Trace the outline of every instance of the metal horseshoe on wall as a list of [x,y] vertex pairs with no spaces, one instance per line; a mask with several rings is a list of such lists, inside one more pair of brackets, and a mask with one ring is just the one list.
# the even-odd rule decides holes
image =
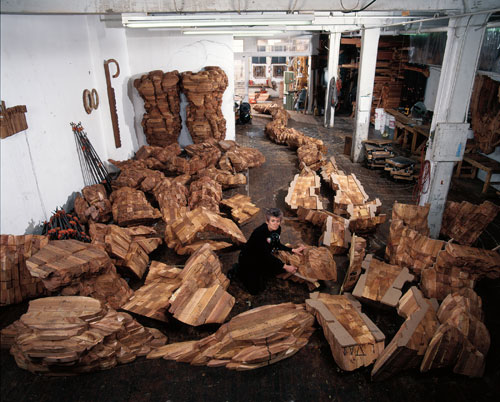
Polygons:
[[[114,59],[109,59],[104,61],[104,67],[106,79],[108,99],[109,102],[111,118],[116,149],[121,147],[121,142],[118,121],[118,117],[116,107],[116,101],[115,94],[114,90],[111,85],[111,78],[115,78],[119,76],[120,70],[118,62]],[[116,72],[112,77],[109,69],[109,63],[114,63],[116,66]]]

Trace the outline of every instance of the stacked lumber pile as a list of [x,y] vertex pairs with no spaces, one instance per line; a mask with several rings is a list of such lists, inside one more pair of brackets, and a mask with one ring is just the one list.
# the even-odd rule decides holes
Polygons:
[[241,231],[233,221],[225,218],[202,207],[200,207],[188,212],[168,225],[165,234],[165,241],[169,248],[179,249],[186,245],[195,243],[199,238],[202,233],[210,232],[220,234],[231,239],[234,243],[239,244],[246,243],[246,239]]
[[496,205],[489,201],[485,201],[481,204],[477,205],[464,201],[460,203],[447,201],[443,217],[440,235],[446,236],[463,245],[472,245],[491,222],[493,221],[500,210],[500,206]]
[[181,129],[180,106],[179,81],[180,77],[178,70],[164,73],[159,70],[149,72],[149,73],[134,81],[134,86],[138,91],[143,100],[146,113],[143,115],[142,125],[148,144],[155,146],[166,146],[177,142]]
[[258,207],[252,203],[250,197],[241,194],[237,194],[229,199],[225,199],[221,201],[221,204],[231,209],[231,215],[236,221],[239,225],[245,224],[261,210]]
[[367,366],[374,362],[382,351],[384,347],[385,336],[367,316],[361,312],[361,304],[349,294],[341,295],[332,295],[321,293],[313,293],[306,301],[306,309],[314,315],[323,329],[324,334],[330,346],[335,361],[340,368],[347,371],[351,371],[363,366]]
[[420,368],[423,373],[434,368],[453,366],[453,372],[471,377],[480,377],[484,374],[485,358],[490,346],[490,334],[482,321],[481,300],[471,289],[463,289],[458,292],[450,293],[443,301],[437,313],[438,319],[441,324],[432,338],[427,349]]
[[144,226],[140,226],[132,228],[124,228],[114,225],[96,224],[92,222],[89,226],[89,233],[92,239],[92,243],[106,251],[113,260],[114,265],[125,269],[136,278],[141,279],[146,271],[149,261],[148,254],[155,250],[163,241],[152,228]]
[[500,86],[498,82],[485,75],[477,74],[471,99],[470,109],[471,111],[471,126],[474,132],[474,138],[480,151],[485,154],[489,154],[495,151],[495,147],[500,144],[500,100],[498,96]]
[[249,370],[269,365],[290,357],[307,344],[310,336],[314,330],[314,317],[306,311],[303,305],[296,305],[292,303],[285,303],[277,305],[267,305],[250,310],[233,317],[228,323],[224,324],[213,334],[198,341],[190,341],[171,344],[154,349],[147,357],[152,359],[162,357],[167,360],[190,363],[194,365],[206,365],[210,367],[224,367],[237,370]]
[[186,123],[194,144],[204,142],[212,137],[218,140],[224,139],[226,132],[226,123],[221,110],[222,100],[223,94],[228,85],[228,79],[223,70],[219,67],[205,67],[205,71],[201,71],[197,73],[189,72],[183,72],[181,75],[181,87],[189,103],[186,110]]
[[219,204],[222,199],[222,187],[219,183],[207,176],[204,176],[190,183],[190,193],[188,201],[189,208],[192,210],[198,207],[203,207],[215,213],[219,213]]
[[189,192],[183,180],[171,179],[166,178],[156,186],[152,191],[154,196],[158,203],[161,212],[162,218],[167,224],[171,223],[174,220],[179,218],[188,211],[188,196]]
[[364,238],[354,235],[353,235],[351,240],[351,244],[349,252],[349,266],[344,278],[344,280],[340,290],[341,295],[344,291],[348,291],[352,290],[362,272],[362,264],[365,256],[366,246],[366,241]]
[[320,171],[321,176],[326,183],[330,185],[332,185],[331,181],[330,180],[330,176],[333,174],[344,174],[344,172],[340,171],[337,165],[335,158],[332,155],[322,167]]
[[123,187],[111,193],[110,198],[112,205],[112,210],[114,222],[121,226],[129,226],[143,224],[150,224],[160,219],[162,215],[158,209],[152,207],[147,200],[143,192],[129,187]]
[[140,191],[149,192],[160,182],[166,177],[161,171],[147,168],[137,167],[130,167],[122,168],[120,174],[113,182],[113,188],[116,189],[123,187],[128,187],[142,190]]
[[402,294],[401,290],[405,283],[413,281],[414,276],[409,273],[408,269],[399,266],[387,264],[374,258],[372,254],[368,254],[362,264],[362,268],[366,270],[360,277],[352,293],[354,296],[367,302],[371,302],[392,307],[396,307]]
[[108,198],[104,185],[100,184],[94,184],[96,185],[87,186],[82,189],[83,198],[79,193],[76,197],[74,203],[74,209],[81,223],[85,224],[90,220],[97,222],[107,222],[111,219],[112,213],[111,201]]
[[310,282],[316,282],[320,280],[337,281],[337,271],[336,264],[330,251],[325,247],[319,247],[307,246],[300,255],[280,250],[277,255],[277,256],[283,263],[296,266],[298,270],[295,276]]
[[319,241],[319,245],[327,247],[333,255],[344,254],[349,247],[349,243],[351,240],[351,233],[349,230],[349,220],[324,210],[312,210],[300,207],[297,210],[298,219],[302,221],[309,222],[314,225],[320,227],[322,231]]
[[331,174],[329,178],[329,182],[331,186],[336,192],[334,199],[334,213],[343,216],[349,216],[349,213],[347,209],[349,205],[360,206],[358,205],[363,205],[368,201],[369,197],[361,184],[354,174],[345,175],[343,172],[338,174]]
[[120,308],[122,309],[140,315],[148,317],[164,322],[168,322],[168,309],[170,306],[170,299],[173,293],[179,288],[181,281],[178,277],[182,270],[157,261],[152,261],[144,285],[135,291],[131,298]]
[[216,167],[209,167],[197,172],[197,177],[207,176],[218,182],[222,187],[223,189],[227,189],[247,184],[247,180],[245,175],[241,173],[233,173],[229,171],[215,168]]
[[117,274],[116,269],[106,252],[95,245],[74,240],[52,240],[26,261],[26,266],[33,277],[41,279],[46,289],[51,292],[59,291],[62,296],[73,295],[90,296],[107,303],[113,308],[119,308],[133,293],[126,281]]
[[36,253],[43,247],[48,244],[49,240],[47,236],[29,235],[18,236],[12,235],[0,235],[0,306],[20,303],[24,300],[45,295],[47,291],[39,278],[32,277],[26,266],[26,260]]
[[13,344],[10,351],[19,367],[37,374],[54,375],[71,375],[106,369],[134,361],[137,356],[144,356],[153,349],[166,343],[166,337],[158,330],[144,327],[136,321],[127,313],[117,312],[100,301],[89,297],[75,296],[59,296],[39,299],[30,302],[28,310],[9,330]]
[[500,256],[496,251],[481,249],[449,243],[447,243],[445,249],[439,252],[435,264],[432,268],[424,270],[421,275],[421,284],[422,290],[427,297],[434,297],[439,300],[443,300],[447,295],[464,287],[473,288],[477,279],[485,278],[496,279],[500,277]]
[[364,145],[365,155],[365,162],[367,166],[372,169],[375,168],[385,168],[386,164],[386,159],[391,158],[395,156],[392,146],[392,140],[363,140],[362,143]]
[[373,367],[371,374],[372,379],[377,380],[382,380],[388,378],[394,374],[403,370],[419,367],[423,359],[430,341],[434,335],[439,325],[437,314],[437,304],[435,300],[425,299],[417,287],[413,286],[403,296],[400,300],[398,306],[398,314],[406,319],[391,341],[379,356]]
[[241,146],[231,140],[222,140],[218,144],[224,152],[219,161],[219,165],[220,169],[232,172],[240,172],[253,167],[258,167],[265,163],[265,157],[260,151],[254,148]]
[[347,211],[349,215],[349,228],[351,232],[362,233],[374,232],[379,225],[385,222],[386,218],[386,214],[379,214],[381,203],[378,198],[361,205],[347,205]]
[[185,267],[181,270],[159,263],[152,264],[151,269],[144,286],[137,290],[127,303],[123,304],[123,309],[163,321],[167,321],[167,309],[178,320],[190,325],[197,326],[210,323],[220,323],[224,322],[235,303],[235,298],[225,291],[229,285],[229,279],[222,273],[220,261],[209,245],[205,244],[191,255],[187,261]]
[[308,209],[323,209],[323,205],[319,198],[320,186],[320,178],[313,170],[307,169],[303,169],[300,173],[295,175],[293,181],[290,183],[287,195],[285,199],[286,204],[292,209],[297,209],[301,207]]
[[195,144],[187,145],[184,149],[190,158],[198,157],[207,162],[207,166],[215,166],[219,160],[222,155],[222,152],[216,140],[211,138],[204,142]]
[[301,170],[306,167],[314,171],[319,170],[325,163],[325,156],[323,152],[316,144],[312,143],[308,143],[297,148],[297,154],[299,161],[299,169]]
[[388,159],[385,160],[385,165],[384,170],[388,172],[393,179],[412,181],[417,178],[416,171],[416,167],[417,163],[412,159],[400,156],[399,156]]
[[417,231],[411,229],[403,224],[403,221],[395,219],[391,223],[390,232],[386,250],[386,256],[391,264],[395,264],[404,267],[409,268],[418,278],[423,271],[433,267],[436,261],[439,252],[443,249],[445,242],[428,237],[421,234]]

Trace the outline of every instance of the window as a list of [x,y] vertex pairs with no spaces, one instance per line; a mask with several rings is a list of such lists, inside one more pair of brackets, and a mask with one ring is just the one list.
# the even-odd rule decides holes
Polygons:
[[272,57],[271,64],[286,64],[286,57]]
[[253,65],[253,77],[256,78],[266,78],[266,66]]
[[266,57],[252,57],[252,64],[266,64]]
[[285,65],[273,65],[273,77],[279,78],[283,77],[284,73],[286,70],[287,66]]

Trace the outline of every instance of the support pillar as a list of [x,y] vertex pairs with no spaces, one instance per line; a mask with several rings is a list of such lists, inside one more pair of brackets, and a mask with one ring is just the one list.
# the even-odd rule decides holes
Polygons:
[[[327,83],[327,87],[325,99],[324,122],[324,127],[333,127],[334,121],[334,109],[329,103],[328,95],[330,90],[330,84],[331,78],[335,78],[335,81],[338,77],[338,64],[340,52],[340,48],[341,32],[336,32],[329,35],[329,49],[328,58]],[[327,113],[327,108],[330,108],[329,113]]]
[[312,114],[313,108],[312,109],[313,101],[313,96],[314,78],[312,75],[312,58],[310,55],[308,58],[308,95],[307,110],[304,112],[307,114]]
[[368,138],[373,91],[376,63],[380,33],[380,28],[375,28],[362,30],[360,63],[359,63],[357,87],[355,125],[355,129],[352,143],[351,156],[352,161],[358,163],[362,162],[364,157],[362,150],[362,141]]
[[252,57],[248,56],[244,56],[242,57],[244,69],[245,89],[245,96],[243,100],[243,101],[248,103],[249,101],[249,63]]
[[[455,160],[463,158],[463,149],[457,150],[453,149],[457,143],[456,138],[452,141],[440,137],[444,131],[438,128],[444,123],[456,123],[455,137],[466,135],[468,125],[466,121],[477,65],[485,30],[489,14],[479,14],[473,16],[450,18],[448,26],[447,40],[432,122],[429,142],[426,154],[426,160],[430,162],[430,180],[427,191],[420,194],[420,205],[431,204],[428,221],[431,236],[435,238],[439,236],[443,214],[452,177]],[[448,157],[442,157],[441,147],[449,147]],[[457,157],[454,161],[450,155],[454,152]]]

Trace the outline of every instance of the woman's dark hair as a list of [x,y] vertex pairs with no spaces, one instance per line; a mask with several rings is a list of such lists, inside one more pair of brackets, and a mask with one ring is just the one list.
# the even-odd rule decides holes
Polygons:
[[278,208],[270,208],[265,211],[266,220],[267,221],[272,217],[274,217],[282,219],[283,217],[283,212]]

